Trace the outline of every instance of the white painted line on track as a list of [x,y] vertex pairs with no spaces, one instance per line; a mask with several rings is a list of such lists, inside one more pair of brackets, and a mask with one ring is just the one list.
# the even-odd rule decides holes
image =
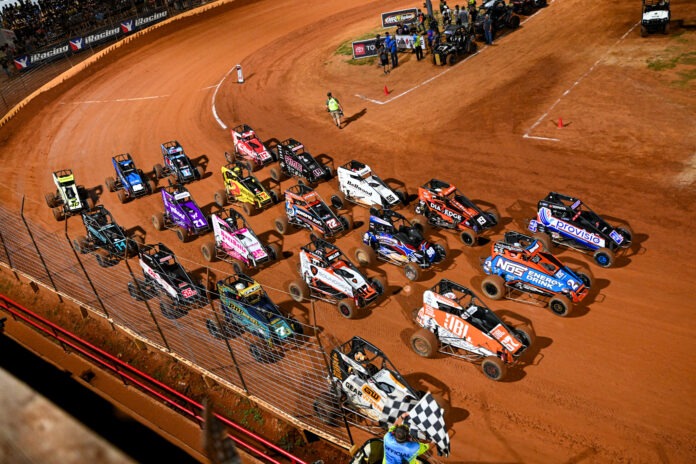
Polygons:
[[535,139],[549,141],[560,141],[560,139],[552,138],[537,136],[532,136],[525,134],[524,136],[523,134],[523,138]]
[[158,96],[138,97],[130,98],[126,98],[107,100],[100,100],[78,101],[66,103],[60,103],[63,104],[87,104],[100,103],[123,102],[139,101],[166,98],[171,95],[160,95]]
[[528,138],[544,140],[560,141],[560,139],[540,137],[534,137],[529,135],[548,115],[560,102],[563,98],[569,94],[574,88],[580,84],[582,80],[592,72],[600,62],[602,62],[611,51],[631,33],[641,22],[637,22],[628,30],[613,44],[609,48],[601,57],[566,90],[562,94],[547,110],[545,113],[540,116],[526,132],[523,136],[523,138]]
[[224,123],[219,117],[217,113],[216,106],[216,97],[219,90],[222,84],[232,71],[236,69],[236,64],[224,75],[218,84],[214,86],[215,90],[212,96],[211,107],[213,115],[215,119],[224,131],[228,128]]

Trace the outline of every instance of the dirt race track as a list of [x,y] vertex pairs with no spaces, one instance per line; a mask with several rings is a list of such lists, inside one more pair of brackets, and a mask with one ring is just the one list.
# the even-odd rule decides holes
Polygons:
[[[495,204],[504,218],[505,230],[523,229],[538,200],[553,190],[577,196],[606,217],[628,221],[636,236],[630,255],[611,269],[600,269],[579,253],[558,249],[561,260],[589,265],[596,281],[591,296],[568,318],[558,318],[545,309],[509,301],[488,303],[493,309],[532,323],[538,337],[531,361],[502,384],[488,381],[476,366],[453,358],[421,359],[405,343],[413,327],[407,316],[418,305],[422,291],[444,276],[480,291],[481,273],[477,260],[489,251],[488,245],[464,249],[455,235],[437,231],[434,238],[447,241],[452,251],[444,270],[402,291],[407,282],[398,268],[382,265],[375,270],[386,275],[393,295],[364,319],[346,322],[327,314],[324,330],[342,341],[357,333],[381,347],[409,379],[449,390],[452,406],[452,462],[665,462],[696,462],[696,395],[695,332],[696,266],[689,246],[695,238],[696,105],[694,80],[676,84],[679,69],[658,73],[648,69],[646,62],[678,48],[696,50],[696,31],[678,27],[678,20],[694,24],[696,3],[673,1],[671,36],[639,37],[640,2],[558,0],[472,58],[453,67],[438,67],[403,53],[400,66],[386,77],[377,66],[350,66],[335,51],[339,45],[377,27],[380,12],[419,6],[420,2],[357,0],[236,1],[197,17],[176,22],[122,48],[63,87],[42,96],[1,130],[3,201],[18,205],[14,192],[27,194],[26,213],[60,231],[42,197],[52,189],[50,171],[71,167],[79,182],[94,188],[112,173],[110,156],[129,151],[146,171],[160,160],[159,143],[177,138],[192,156],[208,154],[210,177],[189,186],[198,203],[207,204],[222,185],[219,170],[232,140],[213,117],[211,103],[226,126],[247,122],[264,138],[298,138],[313,154],[327,154],[337,166],[354,158],[369,164],[381,177],[402,180],[412,193],[431,177],[448,179],[471,197]],[[99,199],[125,227],[143,226],[149,242],[165,241],[183,256],[200,262],[200,238],[183,246],[171,232],[154,232],[149,217],[162,206],[158,194],[123,206],[107,191]],[[283,249],[294,255],[257,276],[265,286],[280,288],[294,276],[298,247],[308,240],[304,232],[283,237]],[[329,88],[341,100],[350,123],[341,131],[331,125],[323,104]],[[250,219],[256,231],[269,230],[282,205]],[[337,242],[346,252],[358,245],[363,227]],[[248,80],[240,86],[228,72],[236,63],[242,63]],[[334,180],[317,189],[326,197],[337,188]],[[356,221],[366,220],[366,210],[352,209]],[[267,168],[258,177],[269,178]]]

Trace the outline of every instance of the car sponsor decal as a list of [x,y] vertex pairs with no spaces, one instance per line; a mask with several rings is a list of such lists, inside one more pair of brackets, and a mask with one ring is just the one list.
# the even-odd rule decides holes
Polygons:
[[612,230],[609,235],[616,243],[620,245],[624,240],[624,238],[622,235],[618,233],[614,230]]
[[544,208],[539,209],[538,216],[539,221],[550,228],[554,229],[565,235],[597,247],[603,247],[605,244],[605,240],[600,236],[587,231],[581,228],[568,223],[553,217],[549,208]]
[[521,343],[518,342],[515,338],[511,336],[502,324],[498,324],[491,332],[491,335],[497,340],[509,351],[514,353],[521,347]]
[[463,217],[459,214],[449,209],[448,209],[437,203],[430,201],[429,204],[430,208],[435,210],[457,221],[462,221]]

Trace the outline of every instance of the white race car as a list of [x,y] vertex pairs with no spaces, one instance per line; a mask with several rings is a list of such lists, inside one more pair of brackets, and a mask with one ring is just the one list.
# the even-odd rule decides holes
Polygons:
[[407,196],[406,192],[402,190],[395,190],[390,187],[380,178],[374,174],[369,166],[358,161],[353,160],[337,168],[339,192],[331,197],[332,206],[342,209],[344,200],[367,207],[378,205],[384,208],[392,209],[406,204]]

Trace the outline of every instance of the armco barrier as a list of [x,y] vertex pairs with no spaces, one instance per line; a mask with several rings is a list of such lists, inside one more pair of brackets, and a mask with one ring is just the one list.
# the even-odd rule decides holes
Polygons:
[[[59,343],[67,351],[78,353],[92,363],[120,378],[125,384],[138,389],[154,399],[162,402],[181,414],[203,425],[203,405],[169,387],[130,365],[84,340],[72,333],[40,316],[3,295],[0,294],[0,309],[10,314],[13,318],[26,324]],[[306,462],[238,424],[218,414],[213,414],[217,419],[235,432],[228,434],[228,438],[234,441],[238,447],[261,461],[273,464],[307,464]]]

